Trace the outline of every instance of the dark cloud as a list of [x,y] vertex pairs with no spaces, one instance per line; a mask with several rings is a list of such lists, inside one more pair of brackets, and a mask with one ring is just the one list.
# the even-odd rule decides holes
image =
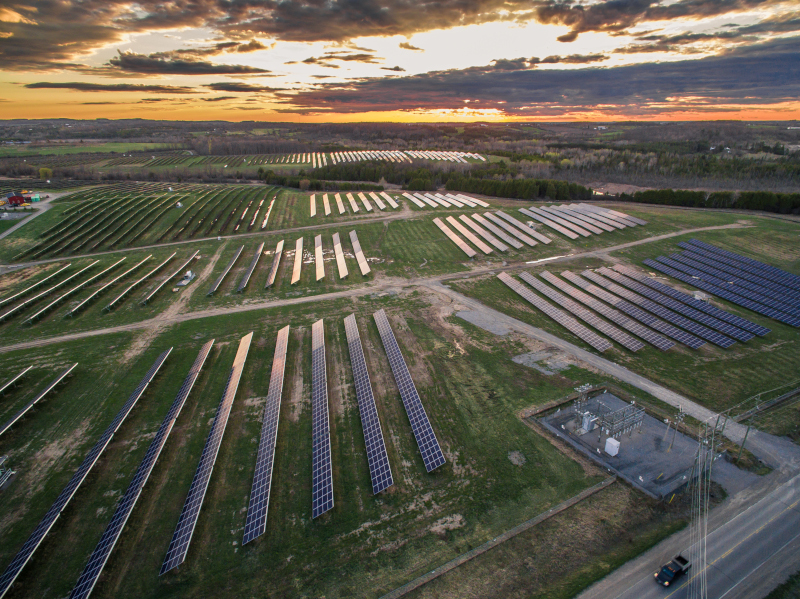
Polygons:
[[574,54],[572,55],[564,56],[554,55],[544,58],[539,61],[542,64],[587,64],[600,62],[608,60],[609,56],[602,54],[592,54],[586,55]]
[[156,93],[191,94],[196,92],[194,88],[183,86],[159,85],[133,84],[119,83],[121,84],[101,84],[82,82],[37,82],[23,85],[27,89],[65,89],[77,91],[92,92],[133,92]]
[[211,97],[205,98],[207,97],[200,98],[200,100],[208,102],[217,102],[230,100],[234,99],[238,99],[237,98],[236,96],[219,96],[217,97]]
[[194,59],[190,60],[179,58],[167,58],[162,55],[145,55],[132,52],[119,52],[117,56],[110,58],[108,65],[121,71],[148,74],[195,75],[239,75],[268,73],[269,71],[254,67],[238,65],[214,64],[206,61]]
[[404,71],[406,70],[399,66],[396,66],[392,67],[381,67],[381,70],[391,71],[398,72],[406,72]]
[[542,59],[537,57],[527,58],[505,59],[498,59],[491,61],[491,67],[496,70],[505,71],[512,71],[532,69],[541,64],[589,64],[608,60],[609,57],[603,54],[596,54],[586,55],[572,54],[574,55],[564,56],[552,55]]
[[237,82],[218,82],[204,85],[204,87],[211,89],[215,91],[247,93],[262,92],[269,92],[282,91],[281,88],[274,88],[266,86]]
[[417,47],[407,42],[403,42],[399,44],[399,48],[414,51],[423,52],[425,51],[421,48]]
[[493,60],[491,65],[495,70],[506,71],[525,70],[533,67],[538,60],[536,59],[516,58],[518,59],[499,59]]
[[[319,57],[310,57],[300,62],[304,64],[312,64],[330,68],[339,68],[339,66],[332,63],[331,61],[356,62],[368,64],[379,64],[383,60],[369,53],[352,53],[337,51],[330,51]],[[284,64],[298,64],[295,62],[288,62]]]
[[598,106],[608,107],[616,113],[635,117],[668,112],[679,115],[684,111],[721,111],[729,104],[733,107],[795,101],[800,97],[800,79],[786,75],[800,70],[800,55],[797,51],[797,37],[737,49],[718,56],[694,60],[600,68],[540,70],[536,69],[500,70],[493,66],[429,73],[407,77],[371,79],[340,84],[324,84],[315,89],[281,97],[287,112],[305,113],[334,110],[340,113],[464,108],[466,99],[483,109],[497,109],[510,115],[529,116],[560,115],[575,110],[596,110]]

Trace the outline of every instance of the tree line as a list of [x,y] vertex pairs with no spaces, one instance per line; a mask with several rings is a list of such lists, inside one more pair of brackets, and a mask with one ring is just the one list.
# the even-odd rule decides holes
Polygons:
[[764,211],[782,214],[800,214],[800,193],[777,193],[765,191],[751,191],[733,192],[727,191],[715,192],[663,189],[655,190],[638,191],[633,194],[622,194],[618,197],[621,201],[676,206],[706,208],[720,208]]

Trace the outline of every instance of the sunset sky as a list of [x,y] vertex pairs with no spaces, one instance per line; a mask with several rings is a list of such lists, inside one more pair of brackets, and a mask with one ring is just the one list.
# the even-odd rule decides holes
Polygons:
[[118,118],[301,121],[591,120],[800,119],[800,3],[769,0],[629,0],[560,2],[552,0],[201,0],[4,0],[0,5],[0,118]]

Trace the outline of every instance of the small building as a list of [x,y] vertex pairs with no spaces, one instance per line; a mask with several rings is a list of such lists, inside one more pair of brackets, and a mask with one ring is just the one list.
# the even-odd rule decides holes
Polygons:
[[10,206],[18,206],[23,204],[27,202],[27,198],[17,192],[13,191],[8,193],[6,197],[7,201]]

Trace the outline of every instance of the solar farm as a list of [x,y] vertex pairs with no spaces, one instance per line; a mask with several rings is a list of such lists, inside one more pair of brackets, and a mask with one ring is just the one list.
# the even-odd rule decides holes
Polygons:
[[[668,508],[555,439],[532,418],[562,408],[579,387],[610,388],[661,423],[679,413],[658,387],[712,410],[726,410],[800,372],[800,224],[790,219],[617,203],[501,199],[449,190],[303,191],[272,186],[126,182],[64,191],[43,213],[0,241],[0,569],[0,597],[203,597],[211,587],[220,598],[261,596],[345,598],[515,596],[565,598],[686,524],[683,503]],[[230,156],[222,164],[308,164],[316,168],[351,161],[482,161],[476,153],[407,151]],[[800,420],[794,412],[752,425],[763,432],[790,436]],[[754,477],[764,465],[745,450],[741,468]],[[500,548],[510,533],[527,550],[513,557]],[[508,559],[528,573],[497,583]],[[213,159],[175,154],[158,158],[167,161]],[[643,531],[641,539],[625,536],[630,525]]]

